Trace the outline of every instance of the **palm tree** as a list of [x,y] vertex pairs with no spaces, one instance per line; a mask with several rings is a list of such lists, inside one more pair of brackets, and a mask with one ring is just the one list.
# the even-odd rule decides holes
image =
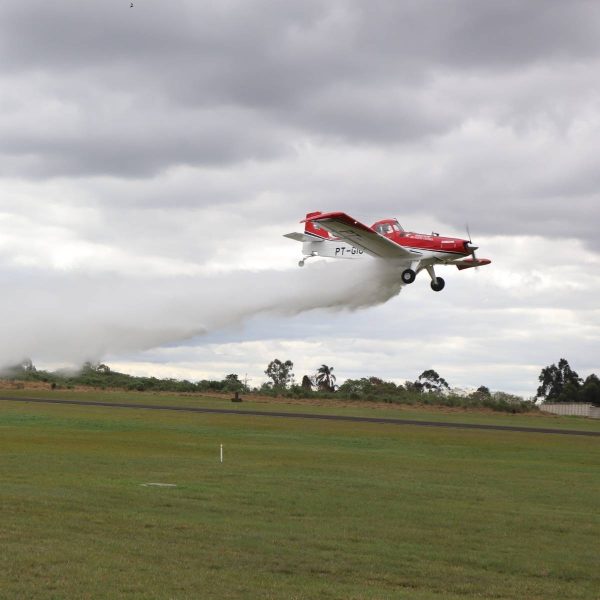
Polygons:
[[323,364],[317,371],[315,379],[317,385],[320,390],[333,392],[335,390],[335,386],[336,376],[332,374],[334,368]]

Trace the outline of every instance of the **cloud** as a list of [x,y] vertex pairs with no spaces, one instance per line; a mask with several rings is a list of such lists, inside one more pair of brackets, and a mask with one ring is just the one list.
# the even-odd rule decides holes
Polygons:
[[[0,78],[7,93],[0,125],[3,174],[14,176],[112,175],[143,178],[175,165],[235,164],[247,160],[270,160],[290,153],[291,140],[307,137],[332,143],[383,144],[411,144],[455,131],[479,113],[496,125],[520,113],[515,102],[531,104],[525,126],[553,107],[557,85],[547,94],[548,76],[538,77],[535,70],[556,72],[556,84],[577,60],[581,80],[569,82],[585,94],[569,98],[563,109],[564,114],[590,100],[589,75],[598,59],[598,13],[590,3],[551,3],[544,11],[514,3],[473,5],[465,2],[376,3],[367,10],[358,2],[305,2],[293,7],[265,1],[219,5],[147,1],[130,10],[127,4],[87,3],[76,8],[64,2],[5,2],[2,13]],[[515,86],[522,92],[513,98]]]

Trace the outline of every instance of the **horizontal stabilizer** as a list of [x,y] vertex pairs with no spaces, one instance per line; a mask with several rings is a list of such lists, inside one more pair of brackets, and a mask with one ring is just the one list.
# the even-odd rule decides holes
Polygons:
[[283,236],[296,241],[303,242],[314,242],[319,240],[312,236],[297,232],[291,232],[293,233],[284,234]]

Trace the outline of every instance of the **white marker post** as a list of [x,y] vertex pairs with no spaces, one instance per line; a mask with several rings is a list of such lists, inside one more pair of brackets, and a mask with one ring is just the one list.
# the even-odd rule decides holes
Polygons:
[[220,462],[223,463],[223,444],[220,444]]

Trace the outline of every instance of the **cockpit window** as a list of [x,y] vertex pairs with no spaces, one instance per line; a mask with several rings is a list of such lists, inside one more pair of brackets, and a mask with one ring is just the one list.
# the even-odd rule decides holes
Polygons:
[[393,221],[395,222],[380,223],[375,226],[375,231],[381,235],[390,234],[394,232],[402,232],[404,231],[397,221]]

